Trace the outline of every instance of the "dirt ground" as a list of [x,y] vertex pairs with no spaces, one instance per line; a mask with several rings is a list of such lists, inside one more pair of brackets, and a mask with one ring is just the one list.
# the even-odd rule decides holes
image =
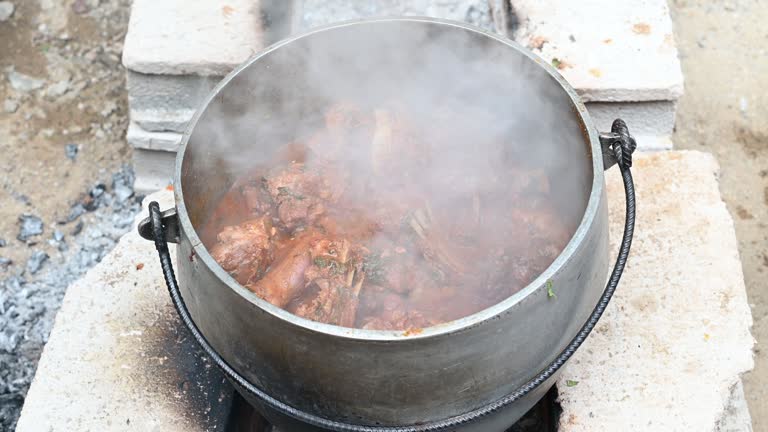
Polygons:
[[755,369],[744,377],[744,386],[756,432],[768,432],[768,241],[768,102],[768,30],[764,24],[768,21],[768,4],[755,0],[722,1],[700,0],[670,0],[686,83],[686,92],[679,105],[674,143],[677,148],[701,150],[715,154],[721,165],[721,191],[735,222],[747,289],[754,320],[753,334],[757,340],[755,352]]
[[[127,100],[120,57],[129,11],[129,0],[14,0],[15,11],[9,19],[0,23],[0,173],[0,203],[0,238],[8,243],[0,251],[0,257],[11,259],[15,265],[23,264],[34,249],[53,254],[46,242],[56,228],[68,235],[74,224],[60,225],[56,223],[68,216],[70,205],[97,180],[107,176],[123,163],[130,161],[129,148],[124,139],[127,122]],[[19,230],[17,217],[25,213],[40,217],[46,225],[42,240],[32,248],[16,239]],[[38,89],[29,90],[14,88],[9,77],[14,71],[43,82]],[[66,144],[75,144],[79,150],[73,162],[65,156]],[[4,270],[0,267],[0,279],[14,268]]]

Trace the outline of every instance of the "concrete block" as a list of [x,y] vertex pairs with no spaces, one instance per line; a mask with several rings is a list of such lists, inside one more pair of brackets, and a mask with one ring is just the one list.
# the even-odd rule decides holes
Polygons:
[[[174,132],[178,134],[185,132],[187,126],[192,119],[196,111],[189,109],[176,110],[154,109],[131,109],[129,114],[131,122],[142,129],[147,132]],[[130,134],[130,125],[128,134]]]
[[216,0],[162,0],[133,0],[131,14],[123,52],[123,63],[128,70],[149,74],[223,76],[262,48],[262,19],[258,0],[230,0],[223,2]]
[[167,152],[176,152],[180,145],[182,138],[182,134],[175,132],[151,132],[144,129],[135,122],[132,121],[129,125],[126,135],[127,142],[134,148],[152,150],[159,150]]
[[478,26],[490,31],[494,31],[506,35],[506,28],[505,15],[498,14],[506,0],[385,0],[364,2],[356,0],[296,0],[293,12],[295,16],[293,20],[295,32],[339,21],[374,17],[397,16],[428,16],[467,22]]
[[[159,262],[152,243],[140,238],[134,229],[121,239],[115,249],[81,279],[68,288],[24,405],[16,431],[21,432],[58,431],[144,431],[197,432],[224,430],[231,406],[233,389],[188,333],[176,315],[162,278]],[[173,206],[172,192],[165,191],[146,199],[160,201],[163,209]],[[138,219],[147,215],[145,207]]]
[[222,78],[218,76],[205,77],[193,75],[151,75],[129,71],[127,73],[127,88],[131,110],[145,110],[149,109],[169,112],[191,110],[193,111],[197,109]]
[[137,193],[144,194],[164,188],[173,182],[173,170],[175,165],[176,153],[158,150],[134,149],[133,156],[134,171],[136,176],[134,187]]
[[648,101],[644,102],[593,102],[585,104],[593,121],[600,131],[609,131],[612,123],[616,118],[623,118],[634,135],[671,135],[674,131],[676,107],[676,101]]
[[585,101],[614,102],[676,100],[683,94],[683,77],[666,0],[622,0],[618,1],[600,0],[568,1],[556,0],[511,0],[512,10],[519,24],[514,36],[516,41],[530,48],[547,62],[558,65],[560,73],[574,86]]
[[[720,195],[718,181],[718,164],[711,155],[699,152],[662,152],[636,156],[633,169],[637,192],[637,227],[628,266],[613,300],[595,330],[564,370],[558,383],[559,399],[563,410],[559,423],[560,432],[603,431],[717,431],[733,399],[733,390],[740,382],[740,375],[753,367],[752,348],[754,341],[750,333],[752,318],[748,304],[733,222]],[[623,226],[624,213],[623,190],[618,170],[612,169],[607,174],[612,250],[616,250]]]

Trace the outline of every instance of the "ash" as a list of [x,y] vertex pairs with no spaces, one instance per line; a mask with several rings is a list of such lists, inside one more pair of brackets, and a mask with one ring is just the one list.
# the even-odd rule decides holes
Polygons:
[[123,166],[110,180],[96,183],[78,202],[73,204],[69,219],[59,222],[47,241],[57,251],[49,256],[43,252],[35,253],[27,263],[12,263],[5,272],[1,273],[0,288],[0,430],[13,430],[17,420],[44,345],[52,328],[55,316],[68,286],[83,275],[113,249],[121,236],[131,229],[135,217],[141,208],[141,197],[135,195],[133,189],[134,176],[131,167]]

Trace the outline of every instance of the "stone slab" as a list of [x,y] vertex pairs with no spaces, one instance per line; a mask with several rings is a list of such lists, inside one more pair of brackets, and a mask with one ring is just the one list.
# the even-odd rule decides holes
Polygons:
[[223,2],[216,0],[133,0],[131,14],[123,52],[123,63],[127,69],[147,74],[223,76],[262,48],[262,18],[258,0],[230,0]]
[[180,111],[197,109],[222,78],[218,76],[172,75],[154,75],[140,73],[128,70],[126,75],[130,109],[135,110]]
[[[17,432],[80,431],[153,431],[186,432],[223,431],[231,405],[233,390],[210,360],[198,347],[176,315],[162,278],[159,263],[152,243],[140,238],[134,229],[124,236],[114,250],[84,277],[69,287],[40,361],[17,426]],[[172,192],[166,192],[150,197],[160,201],[163,209],[173,205]]]
[[348,0],[295,0],[294,13],[294,33],[340,21],[376,17],[399,16],[428,16],[467,22],[478,26],[487,30],[506,35],[506,15],[499,12],[504,6],[506,0],[386,0],[370,1]]
[[676,100],[683,94],[683,77],[673,33],[672,22],[666,0],[591,0],[573,1],[551,0],[511,0],[512,10],[520,25],[513,35],[515,40],[531,49],[546,61],[560,64],[560,73],[574,86],[585,101],[617,102],[638,101]]
[[[559,399],[563,409],[559,426],[560,432],[603,431],[715,431],[722,424],[733,399],[732,391],[740,382],[740,375],[753,367],[752,348],[754,341],[750,333],[752,319],[747,299],[733,222],[720,195],[718,184],[719,165],[711,155],[699,152],[664,152],[637,156],[633,170],[637,192],[637,224],[631,257],[615,297],[595,330],[565,369],[558,383]],[[612,249],[616,250],[624,219],[623,190],[617,169],[607,173]]]

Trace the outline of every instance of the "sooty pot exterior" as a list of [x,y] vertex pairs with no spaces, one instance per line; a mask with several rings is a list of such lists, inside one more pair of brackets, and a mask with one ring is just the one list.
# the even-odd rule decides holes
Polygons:
[[[220,355],[245,378],[271,396],[298,409],[333,420],[366,425],[409,425],[448,418],[477,408],[510,393],[537,373],[558,355],[589,316],[605,285],[608,254],[607,211],[599,137],[577,95],[556,71],[514,43],[463,24],[419,18],[405,18],[346,23],[327,27],[278,43],[234,71],[217,88],[192,123],[179,152],[175,175],[175,195],[179,225],[177,271],[184,301],[201,332]],[[501,303],[469,317],[409,334],[335,327],[299,318],[263,301],[236,282],[212,258],[197,233],[220,196],[247,167],[269,157],[279,143],[291,142],[295,124],[305,122],[332,100],[403,92],[405,98],[447,77],[454,81],[470,75],[464,89],[479,89],[478,100],[506,100],[511,103],[494,106],[512,134],[529,143],[532,152],[547,148],[557,151],[540,152],[541,163],[578,204],[563,207],[563,214],[576,219],[576,232],[558,259],[526,288]],[[473,426],[475,430],[503,430],[524,414],[553,383],[552,379],[487,423]],[[328,79],[344,82],[330,94],[317,91],[325,72]],[[447,52],[436,68],[430,56],[436,52]],[[280,416],[262,406],[267,415],[281,424]],[[288,430],[302,430],[298,424]]]

